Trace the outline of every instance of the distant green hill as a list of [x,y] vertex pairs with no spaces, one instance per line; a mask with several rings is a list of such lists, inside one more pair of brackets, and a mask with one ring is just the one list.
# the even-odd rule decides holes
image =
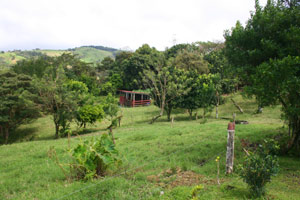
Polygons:
[[19,61],[23,59],[26,59],[36,57],[45,54],[49,56],[58,56],[64,53],[71,53],[78,56],[80,59],[86,62],[95,64],[101,62],[104,58],[108,56],[111,57],[115,57],[115,56],[119,50],[114,48],[99,46],[84,46],[80,47],[72,48],[65,50],[42,50],[38,49],[26,51],[17,50],[5,52],[0,52],[0,69],[7,68],[15,64]]

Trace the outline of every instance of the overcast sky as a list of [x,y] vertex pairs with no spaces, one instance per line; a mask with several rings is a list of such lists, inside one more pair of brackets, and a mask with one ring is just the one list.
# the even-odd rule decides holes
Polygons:
[[[1,0],[0,5],[0,50],[27,49],[41,48],[42,49],[63,49],[76,47],[84,45],[99,45],[117,48],[129,48],[133,50],[146,43],[157,48],[157,49],[162,50],[173,45],[175,39],[177,43],[189,43],[199,41],[222,41],[224,30],[229,29],[239,20],[244,24],[250,16],[250,11],[254,11],[254,0]],[[267,0],[260,0],[260,5],[265,5]]]

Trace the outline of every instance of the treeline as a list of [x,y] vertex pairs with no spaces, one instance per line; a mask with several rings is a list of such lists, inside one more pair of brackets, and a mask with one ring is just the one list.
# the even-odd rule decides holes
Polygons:
[[113,121],[113,117],[117,115],[118,109],[116,100],[110,95],[103,97],[99,97],[99,83],[96,70],[88,64],[82,61],[70,54],[64,54],[58,57],[52,57],[44,56],[27,60],[23,60],[15,65],[8,71],[2,71],[0,74],[0,130],[4,137],[2,140],[6,144],[16,128],[22,124],[30,122],[43,114],[52,115],[53,122],[55,125],[55,138],[62,137],[70,133],[70,122],[75,121],[79,127],[84,127],[89,123],[91,124],[102,119],[106,116]]
[[27,59],[33,58],[36,57],[34,58],[46,55],[42,53],[37,51],[27,51],[17,50],[13,50],[15,51],[11,51],[17,54],[15,55],[21,56]]
[[300,51],[300,4],[298,0],[271,0],[263,7],[259,5],[259,0],[255,4],[255,10],[244,27],[239,21],[231,30],[226,30],[224,35],[225,39],[225,44],[198,42],[191,44],[180,44],[161,52],[145,44],[134,52],[123,52],[116,56],[115,60],[107,58],[97,68],[104,76],[105,82],[102,87],[108,89],[120,88],[129,90],[150,89],[151,93],[156,105],[160,107],[161,113],[152,120],[153,121],[167,112],[169,117],[173,108],[179,107],[188,109],[191,116],[194,110],[198,108],[204,108],[204,112],[213,106],[217,106],[220,102],[220,94],[229,93],[239,88],[243,88],[244,95],[256,99],[260,111],[262,107],[281,104],[282,108],[282,117],[289,124],[290,140],[287,146],[287,151],[295,147],[299,149],[300,145]]
[[[291,137],[287,150],[300,145],[300,60],[300,37],[300,15],[299,2],[294,0],[281,0],[277,1],[269,1],[265,7],[261,7],[256,0],[256,10],[252,14],[245,27],[238,22],[231,30],[225,31],[225,43],[197,42],[190,44],[179,44],[160,52],[146,44],[143,45],[134,52],[122,51],[117,54],[115,58],[107,57],[95,67],[81,61],[74,56],[66,54],[52,58],[45,56],[20,62],[8,72],[1,72],[0,101],[0,129],[7,139],[8,133],[19,125],[37,116],[34,111],[38,110],[52,115],[56,128],[56,137],[69,131],[69,124],[73,119],[83,126],[87,123],[92,123],[96,120],[90,120],[91,116],[95,116],[99,119],[103,118],[103,110],[112,120],[118,111],[110,107],[116,106],[113,96],[119,89],[132,90],[146,90],[150,91],[154,104],[160,108],[160,113],[152,119],[151,123],[166,113],[170,120],[173,108],[183,108],[188,110],[191,118],[198,108],[203,108],[203,116],[214,107],[218,108],[218,106],[222,101],[221,95],[242,88],[246,96],[254,96],[260,108],[265,106],[281,104],[284,118],[290,127]],[[80,113],[87,113],[92,110],[98,110],[96,114],[86,117],[80,116]],[[102,101],[100,96],[109,96]],[[216,108],[216,118],[219,112]]]
[[143,45],[134,52],[120,52],[115,59],[107,57],[96,67],[102,79],[101,94],[114,93],[116,89],[133,90],[149,90],[156,106],[161,108],[161,116],[166,112],[169,120],[173,109],[178,108],[183,108],[188,110],[192,119],[193,112],[199,108],[203,108],[204,111],[202,116],[204,117],[206,112],[219,105],[221,95],[225,93],[229,93],[237,89],[238,85],[238,81],[231,72],[230,66],[224,54],[224,43],[202,42],[197,42],[192,44],[178,44],[162,52],[155,49],[146,44]]
[[[89,46],[82,46],[80,47],[85,47],[94,48],[100,50],[101,50],[112,52],[116,52],[120,50],[114,48],[101,46],[87,45]],[[76,48],[70,48],[67,50],[71,51],[75,51]]]
[[148,90],[151,94],[154,104],[161,108],[160,117],[166,112],[169,120],[173,109],[178,108],[188,109],[191,119],[197,108],[203,108],[203,118],[207,111],[220,104],[221,94],[232,92],[237,87],[237,82],[229,72],[229,66],[224,55],[224,43],[199,42],[192,44],[179,44],[162,52],[155,49],[146,44],[142,46],[134,52],[121,52],[113,59],[107,56],[96,68],[91,64],[83,62],[76,56],[69,54],[63,54],[57,57],[51,57],[43,55],[20,61],[8,71],[1,72],[1,84],[0,130],[3,135],[3,141],[7,142],[10,136],[19,125],[30,122],[43,114],[51,115],[55,126],[55,138],[70,134],[70,123],[74,121],[81,127],[85,127],[87,123],[91,124],[108,116],[112,123],[118,112],[118,107],[114,96],[119,89],[132,90]]

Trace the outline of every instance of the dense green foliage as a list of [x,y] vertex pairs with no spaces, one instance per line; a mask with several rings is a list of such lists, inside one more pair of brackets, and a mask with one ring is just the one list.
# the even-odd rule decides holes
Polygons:
[[73,150],[71,150],[74,163],[71,164],[71,172],[79,179],[83,179],[87,180],[95,178],[95,177],[104,176],[107,171],[108,167],[112,166],[117,166],[121,164],[121,160],[120,159],[117,151],[113,142],[110,137],[106,134],[102,134],[99,138],[93,138],[89,140],[86,140],[77,145]]
[[55,137],[64,136],[67,134],[70,127],[70,123],[73,119],[75,115],[78,108],[79,104],[84,98],[84,93],[88,90],[84,83],[78,82],[73,81],[66,84],[66,78],[64,75],[64,70],[60,67],[58,67],[50,70],[54,73],[49,76],[45,76],[43,79],[35,81],[35,85],[40,96],[40,103],[44,112],[53,116],[53,121],[55,125]]
[[26,75],[19,75],[15,73],[11,72],[0,72],[0,133],[3,134],[3,142],[7,143],[10,135],[14,130],[22,124],[27,123],[39,117],[39,110],[35,103],[36,95],[34,95],[34,90],[31,83],[31,78]]
[[104,118],[104,112],[101,104],[97,105],[84,105],[77,110],[76,115],[76,119],[79,125],[79,127],[83,127],[82,126],[85,128],[87,123],[92,124],[93,124],[97,121],[102,121],[100,120]]
[[148,89],[150,87],[151,94],[154,100],[156,105],[160,108],[160,114],[155,118],[153,118],[152,123],[159,117],[161,117],[166,110],[168,117],[170,121],[170,116],[172,109],[176,107],[178,98],[182,95],[187,93],[191,89],[187,87],[191,80],[187,77],[187,73],[182,69],[178,69],[166,61],[164,55],[160,54],[157,64],[152,69],[148,69],[144,70],[142,74],[144,78],[144,82]]
[[252,197],[260,197],[265,194],[265,185],[271,181],[271,177],[277,174],[279,170],[278,157],[277,159],[276,153],[279,149],[279,147],[274,140],[265,141],[264,146],[260,145],[258,150],[255,152],[250,152],[246,158],[242,166],[240,166],[239,173],[243,180],[248,184]]
[[207,74],[209,71],[208,67],[208,63],[203,59],[203,55],[196,51],[192,51],[184,50],[182,51],[176,55],[174,62],[174,64],[177,68],[186,70],[187,71],[192,71],[198,74]]
[[116,123],[114,118],[117,117],[118,113],[120,110],[117,99],[111,94],[108,94],[105,98],[102,103],[104,112],[106,116],[111,122],[111,126],[114,125],[115,127],[115,123]]
[[248,95],[255,95],[260,106],[274,105],[278,103],[281,104],[285,119],[287,119],[292,130],[292,137],[287,149],[288,150],[295,146],[300,144],[300,100],[299,102],[300,90],[300,53],[299,49],[300,43],[300,4],[296,1],[269,1],[263,9],[256,0],[256,9],[244,28],[239,22],[231,31],[227,31],[225,35],[226,41],[226,55],[230,63],[235,67],[236,71],[246,86],[245,89]]
[[45,56],[41,56],[36,59],[34,58],[32,59],[22,60],[16,64],[17,65],[12,66],[12,70],[16,73],[21,74],[25,74],[29,76],[35,76],[39,78],[43,77],[45,71],[51,64],[52,59],[49,57]]
[[[100,88],[95,69],[89,64],[82,61],[75,56],[70,54],[62,54],[62,55],[55,57],[44,56],[36,59],[29,59],[18,63],[12,67],[12,70],[20,74],[26,74],[32,77],[33,81],[34,91],[39,97],[35,103],[39,104],[39,111],[42,111],[46,114],[52,114],[55,127],[55,137],[64,136],[70,133],[70,124],[75,118],[79,125],[85,127],[87,123],[92,123],[103,118],[104,114],[102,108],[94,105],[96,102],[94,96],[100,95]],[[118,80],[117,77],[111,80],[115,85]]]
[[190,88],[189,92],[184,95],[181,96],[179,100],[178,107],[187,109],[190,115],[190,118],[192,118],[193,111],[194,111],[200,108],[203,108],[203,117],[204,119],[206,113],[215,105],[216,105],[216,86],[213,80],[215,76],[211,74],[205,75],[207,74],[199,75],[194,72],[190,72],[190,77],[192,77],[192,81],[188,87]]

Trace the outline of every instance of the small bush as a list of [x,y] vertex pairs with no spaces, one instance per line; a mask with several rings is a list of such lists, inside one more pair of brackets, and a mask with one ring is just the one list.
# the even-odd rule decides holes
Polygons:
[[78,125],[80,128],[82,127],[86,128],[86,124],[89,123],[89,124],[93,124],[97,121],[101,121],[101,119],[103,119],[105,114],[102,107],[104,106],[100,105],[88,105],[88,104],[81,107],[77,110],[76,120]]
[[239,166],[239,174],[248,185],[252,196],[256,198],[256,197],[260,197],[265,194],[265,185],[271,181],[271,177],[277,174],[279,170],[278,158],[277,158],[276,154],[279,148],[278,144],[274,140],[265,141],[265,146],[260,145],[255,153],[249,151],[249,155],[246,158],[243,164]]
[[75,148],[72,151],[72,156],[75,162],[71,165],[71,169],[78,179],[83,179],[87,180],[101,176],[104,176],[109,166],[117,166],[122,163],[119,157],[117,149],[116,150],[112,140],[107,134],[103,134],[100,138],[93,138],[90,140],[86,140],[81,143]]

